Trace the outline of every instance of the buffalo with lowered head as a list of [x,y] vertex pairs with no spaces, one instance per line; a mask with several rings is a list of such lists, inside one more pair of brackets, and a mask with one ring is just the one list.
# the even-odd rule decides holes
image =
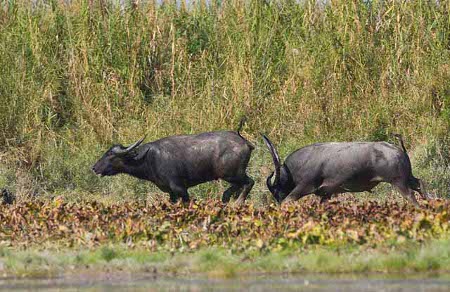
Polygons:
[[[270,174],[266,182],[268,188],[278,203],[297,200],[309,194],[315,194],[321,197],[321,202],[327,201],[332,195],[347,192],[357,192],[370,191],[381,182],[386,182],[396,187],[403,197],[411,201],[414,205],[418,205],[413,191],[417,191],[423,198],[429,198],[424,189],[422,181],[413,176],[409,157],[400,135],[396,135],[400,140],[402,149],[386,142],[342,142],[318,143],[303,147],[290,154],[282,165],[277,151],[267,136],[262,136],[272,156],[275,167],[275,171]],[[271,182],[275,172],[275,177],[273,183]]]
[[254,147],[239,132],[244,124],[242,120],[237,131],[220,131],[203,133],[195,135],[183,135],[166,137],[150,143],[142,144],[145,137],[128,147],[117,145],[111,147],[92,168],[95,173],[102,176],[110,176],[122,173],[153,182],[160,190],[170,194],[171,201],[175,202],[180,198],[185,202],[189,201],[188,188],[205,182],[222,179],[232,184],[223,194],[222,201],[227,203],[232,195],[239,196],[236,203],[240,204],[244,202],[255,182],[245,173],[252,151]]

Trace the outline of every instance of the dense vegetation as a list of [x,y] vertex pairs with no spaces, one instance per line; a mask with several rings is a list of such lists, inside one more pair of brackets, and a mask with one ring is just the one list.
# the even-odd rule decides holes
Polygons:
[[[426,181],[431,192],[448,198],[450,179],[450,141],[447,134],[450,127],[450,1],[352,0],[306,1],[197,1],[188,5],[165,1],[148,1],[122,6],[101,0],[42,1],[13,0],[0,2],[0,186],[18,195],[18,203],[0,206],[0,274],[48,274],[87,267],[150,271],[217,272],[232,276],[242,271],[302,271],[341,272],[450,270],[449,203],[443,199],[423,204],[421,209],[383,198],[390,188],[378,187],[373,194],[343,195],[323,205],[308,197],[293,205],[278,207],[268,204],[264,179],[273,167],[270,157],[259,137],[260,132],[267,133],[277,145],[283,157],[298,147],[317,141],[385,140],[395,143],[391,133],[403,133],[411,157],[415,175]],[[242,134],[257,146],[248,170],[256,182],[249,204],[238,208],[222,205],[218,199],[227,186],[221,183],[204,185],[191,191],[193,197],[211,199],[193,201],[188,206],[170,205],[160,199],[161,194],[149,183],[125,176],[99,179],[90,171],[91,166],[112,143],[128,144],[148,133],[147,141],[174,134],[193,133],[219,129],[235,129],[242,116],[248,117]]]
[[[149,141],[168,135],[235,128],[242,115],[249,117],[243,134],[259,146],[250,164],[250,173],[258,179],[252,195],[258,198],[264,189],[261,177],[269,172],[270,160],[259,138],[259,131],[269,134],[279,146],[283,156],[300,146],[317,141],[342,140],[392,140],[390,133],[402,133],[412,154],[416,174],[426,180],[432,190],[446,197],[450,178],[447,136],[450,111],[450,5],[448,1],[343,1],[222,1],[199,2],[188,7],[167,2],[157,6],[151,1],[122,8],[104,1],[27,1],[13,0],[0,3],[0,187],[5,186],[22,195],[67,194],[85,198],[97,194],[113,194],[114,200],[152,193],[154,189],[150,184],[127,178],[98,179],[90,171],[90,166],[112,142],[131,143],[147,132]],[[212,185],[193,192],[216,197],[225,186]]]
[[143,246],[153,251],[169,250],[176,251],[196,250],[207,247],[224,247],[235,252],[261,250],[265,251],[306,248],[316,245],[344,247],[351,244],[375,246],[412,240],[418,242],[433,238],[446,238],[449,232],[450,204],[444,201],[434,202],[419,209],[407,204],[367,202],[356,203],[352,200],[346,201],[335,200],[326,204],[311,202],[279,208],[275,206],[266,207],[244,206],[240,208],[228,208],[214,200],[194,202],[184,207],[167,203],[150,204],[134,202],[107,206],[97,202],[69,203],[58,199],[53,201],[19,203],[12,207],[0,207],[0,242],[9,244],[13,247],[52,244],[57,244],[69,246],[96,246],[107,243],[119,243],[124,242],[134,246]]

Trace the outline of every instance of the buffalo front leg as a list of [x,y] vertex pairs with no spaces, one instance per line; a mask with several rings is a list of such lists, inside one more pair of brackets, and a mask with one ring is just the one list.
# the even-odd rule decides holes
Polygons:
[[323,194],[322,196],[321,194],[320,204],[323,204],[327,202],[331,199],[332,195],[330,194]]
[[187,191],[186,187],[185,187],[181,185],[172,185],[171,184],[169,193],[170,195],[170,199],[172,203],[176,203],[180,197],[184,203],[190,202],[189,201],[189,195]]
[[305,196],[314,192],[314,189],[310,188],[311,187],[306,187],[303,185],[297,185],[286,197],[282,202],[283,204],[287,204],[291,202],[296,201]]

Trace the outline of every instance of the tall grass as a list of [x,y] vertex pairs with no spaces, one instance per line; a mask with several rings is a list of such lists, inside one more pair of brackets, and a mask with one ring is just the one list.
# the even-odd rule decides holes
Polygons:
[[[18,189],[23,193],[73,191],[86,195],[99,192],[121,194],[153,191],[148,185],[129,179],[98,179],[90,173],[90,165],[112,142],[131,143],[147,132],[150,140],[168,135],[235,128],[242,114],[249,118],[244,134],[253,142],[259,141],[258,132],[270,134],[284,155],[307,143],[332,140],[389,140],[391,132],[400,132],[405,136],[408,148],[421,149],[421,157],[412,161],[434,190],[444,194],[450,181],[446,137],[449,126],[450,76],[450,5],[448,1],[343,1],[211,1],[208,6],[203,1],[179,5],[165,0],[161,6],[151,1],[121,8],[106,1],[89,1],[85,0],[37,2],[13,0],[1,2],[0,17],[0,138],[1,156],[0,183]],[[271,162],[262,148],[254,154],[250,169],[254,176],[267,173]],[[440,146],[442,156],[429,156]],[[442,171],[442,176],[435,175],[436,164]]]

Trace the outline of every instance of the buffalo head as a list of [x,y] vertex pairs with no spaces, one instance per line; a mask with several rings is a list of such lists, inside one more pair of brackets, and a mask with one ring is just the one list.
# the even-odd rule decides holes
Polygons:
[[140,145],[145,140],[145,135],[143,138],[128,147],[125,147],[121,145],[115,145],[110,148],[95,164],[92,168],[95,174],[102,176],[110,176],[115,175],[122,172],[123,169],[126,165],[128,160],[139,160],[141,156],[145,155],[145,152],[143,153],[136,154],[133,150]]

